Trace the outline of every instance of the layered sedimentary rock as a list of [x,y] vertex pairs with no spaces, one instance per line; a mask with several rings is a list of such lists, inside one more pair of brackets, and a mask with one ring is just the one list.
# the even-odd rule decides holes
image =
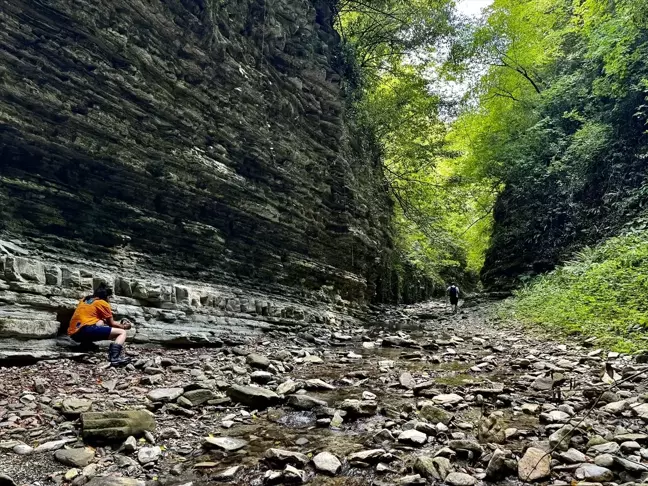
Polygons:
[[165,280],[158,274],[135,277],[128,273],[114,274],[109,269],[98,267],[84,267],[44,262],[23,256],[2,256],[0,263],[0,359],[25,360],[63,356],[73,356],[84,351],[66,336],[67,327],[73,311],[80,297],[91,293],[101,282],[116,291],[111,301],[116,320],[126,316],[136,325],[129,333],[132,342],[180,346],[221,346],[238,342],[278,328],[291,329],[298,333],[301,326],[313,322],[327,324],[360,318],[363,314],[363,307],[359,304],[341,299],[327,302],[323,295],[305,295],[300,299],[233,287],[189,281]]
[[0,12],[0,195],[3,266],[0,276],[0,339],[53,338],[65,311],[100,278],[115,284],[118,309],[139,321],[137,334],[145,341],[147,330],[162,326],[169,334],[186,335],[188,328],[199,326],[198,337],[280,319],[319,318],[329,312],[353,315],[375,295],[379,269],[385,266],[384,250],[389,247],[389,204],[377,158],[353,133],[346,121],[338,35],[333,31],[330,4],[323,0],[232,0],[185,0],[96,2],[64,0],[41,2],[8,0]]

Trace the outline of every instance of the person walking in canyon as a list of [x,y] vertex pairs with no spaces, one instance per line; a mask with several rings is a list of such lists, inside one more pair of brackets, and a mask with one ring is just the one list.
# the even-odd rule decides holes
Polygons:
[[108,358],[112,366],[122,366],[128,364],[131,360],[123,356],[123,348],[127,335],[126,331],[132,328],[132,324],[125,318],[119,323],[114,320],[109,300],[112,295],[112,290],[108,288],[104,284],[100,284],[93,294],[82,299],[79,303],[69,323],[68,334],[73,340],[79,343],[88,343],[105,340],[115,340],[109,346]]
[[457,313],[460,292],[459,288],[454,282],[448,287],[447,292],[453,313]]

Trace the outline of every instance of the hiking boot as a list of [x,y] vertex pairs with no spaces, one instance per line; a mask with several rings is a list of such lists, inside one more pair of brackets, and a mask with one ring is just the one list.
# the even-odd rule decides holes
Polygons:
[[123,350],[123,346],[115,343],[111,343],[109,349],[108,354],[108,358],[112,366],[124,366],[130,363],[131,361],[130,359],[123,356],[122,355]]

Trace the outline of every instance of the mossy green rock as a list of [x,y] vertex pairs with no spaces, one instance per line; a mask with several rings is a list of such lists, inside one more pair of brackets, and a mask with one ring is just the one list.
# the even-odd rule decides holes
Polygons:
[[82,413],[81,417],[83,438],[87,441],[104,442],[108,442],[124,440],[130,436],[137,436],[141,435],[146,431],[154,431],[156,427],[156,423],[153,415],[149,412],[145,410],[131,410],[129,411],[95,412]]
[[424,419],[433,424],[442,423],[445,425],[448,425],[452,419],[452,414],[448,413],[443,409],[435,405],[430,402],[424,402],[419,412],[420,417]]

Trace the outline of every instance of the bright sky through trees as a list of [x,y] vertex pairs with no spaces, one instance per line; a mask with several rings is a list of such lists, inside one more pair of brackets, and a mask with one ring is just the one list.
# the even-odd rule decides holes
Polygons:
[[459,0],[457,3],[457,10],[461,13],[466,15],[475,16],[479,16],[484,8],[488,7],[492,2],[492,0]]

